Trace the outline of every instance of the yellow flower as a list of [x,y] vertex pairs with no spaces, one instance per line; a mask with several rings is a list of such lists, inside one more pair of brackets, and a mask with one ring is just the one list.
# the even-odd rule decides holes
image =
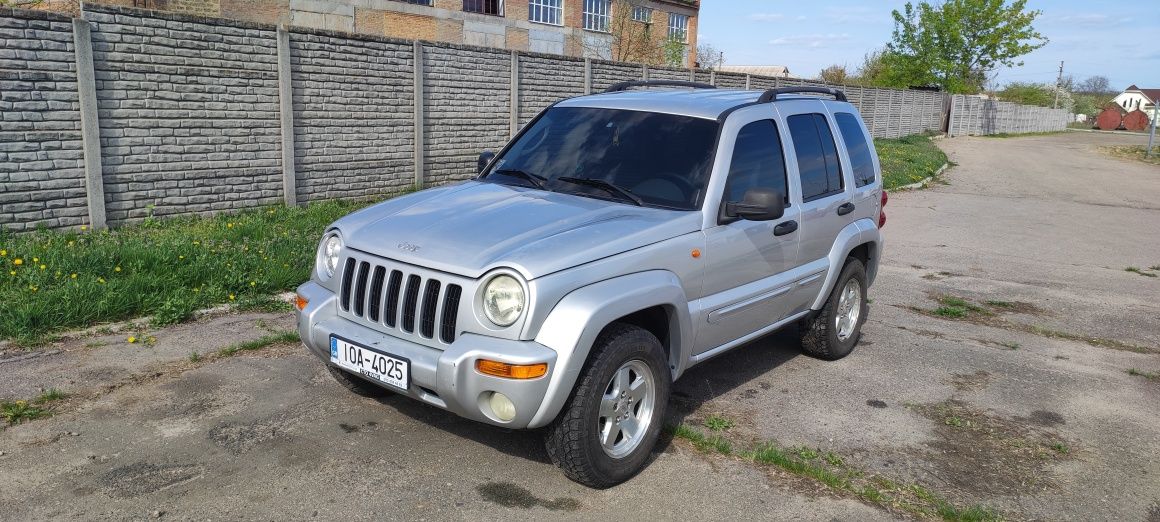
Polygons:
[[103,284],[106,282],[104,278],[100,277],[98,279],[98,283]]
[[130,343],[135,343],[137,340],[135,336],[130,336],[126,339]]
[[193,245],[200,245],[200,242],[198,241],[193,241]]
[[83,231],[87,230],[88,227],[86,225],[82,225],[80,228],[81,231]]
[[7,256],[7,250],[0,249],[0,257],[3,257]]
[[20,266],[23,265],[23,261],[21,258],[17,258],[13,260],[13,264],[16,266]]
[[121,267],[118,266],[114,268],[115,272],[121,272]]
[[68,241],[67,245],[70,247],[74,246],[74,241]]
[[235,295],[233,294],[229,294],[229,300],[235,300]]
[[180,255],[179,258],[180,259],[184,259],[185,257],[184,255]]
[[10,276],[14,276],[16,275],[16,271],[10,271]]
[[35,257],[33,259],[33,263],[39,263],[39,258]]
[[42,264],[39,267],[41,271],[46,270],[46,265]]
[[70,275],[71,279],[75,279],[77,278],[77,274],[75,273],[73,273]]
[[200,288],[195,287],[194,289],[193,287],[193,292],[198,293],[200,292]]
[[227,226],[227,228],[233,228],[234,224],[232,223],[228,223]]
[[251,287],[255,287],[256,286],[256,282],[252,281],[251,280],[250,285]]

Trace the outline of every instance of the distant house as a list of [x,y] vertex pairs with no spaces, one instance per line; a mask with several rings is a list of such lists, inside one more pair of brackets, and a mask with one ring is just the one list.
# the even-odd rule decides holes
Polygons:
[[1160,100],[1160,88],[1141,89],[1135,85],[1131,85],[1124,91],[1113,99],[1115,103],[1127,111],[1139,109],[1145,112],[1151,118],[1153,109],[1157,101]]
[[755,65],[751,66],[733,65],[724,65],[716,68],[717,71],[773,77],[790,78],[790,73],[787,66],[776,65]]

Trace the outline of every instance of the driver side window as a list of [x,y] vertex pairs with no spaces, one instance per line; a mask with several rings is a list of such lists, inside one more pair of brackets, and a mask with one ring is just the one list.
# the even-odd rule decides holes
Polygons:
[[779,132],[773,120],[760,120],[745,125],[739,132],[735,142],[725,193],[725,202],[737,202],[742,200],[746,191],[755,188],[766,188],[779,191],[785,198],[785,203],[789,205],[785,164]]

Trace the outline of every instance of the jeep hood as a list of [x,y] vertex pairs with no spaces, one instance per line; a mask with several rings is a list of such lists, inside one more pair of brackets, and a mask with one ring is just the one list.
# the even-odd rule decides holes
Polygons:
[[592,261],[699,230],[701,222],[700,212],[655,209],[578,196],[475,181],[432,189],[386,201],[346,216],[333,225],[342,231],[346,247],[407,263],[475,278],[494,268],[509,267],[532,279]]

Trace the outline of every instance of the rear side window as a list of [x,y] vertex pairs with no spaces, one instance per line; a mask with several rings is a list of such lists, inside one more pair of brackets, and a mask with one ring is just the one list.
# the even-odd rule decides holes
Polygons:
[[841,170],[833,135],[824,115],[815,113],[795,115],[786,118],[794,145],[801,180],[803,201],[809,201],[841,192],[843,188]]
[[779,133],[775,123],[769,119],[746,124],[739,132],[736,139],[726,189],[726,201],[733,202],[741,201],[746,191],[755,188],[767,188],[779,191],[788,200],[786,174]]
[[835,119],[840,132],[846,145],[850,159],[852,172],[856,187],[861,187],[873,183],[876,177],[872,154],[864,131],[855,116],[849,113],[835,113]]

